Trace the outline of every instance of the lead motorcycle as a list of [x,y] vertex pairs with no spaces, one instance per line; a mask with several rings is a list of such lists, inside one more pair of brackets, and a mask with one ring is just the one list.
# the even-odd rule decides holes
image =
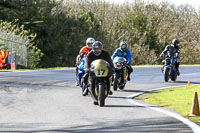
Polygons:
[[92,88],[90,88],[90,92],[92,97],[95,101],[96,104],[99,104],[100,107],[103,107],[105,104],[105,99],[107,98],[109,91],[109,89],[111,85],[112,75],[111,77],[112,73],[109,63],[107,61],[100,59],[94,60],[91,64],[90,72],[89,72],[92,79],[90,82]]
[[115,70],[114,77],[113,90],[116,91],[117,89],[118,88],[122,90],[124,89],[127,81],[127,77],[128,73],[127,68],[126,69],[127,62],[126,58],[122,57],[115,57],[113,61],[114,66]]
[[168,54],[166,57],[165,55],[165,58],[162,63],[163,63],[163,66],[162,71],[164,75],[164,78],[165,82],[168,82],[170,78],[172,81],[176,81],[177,77],[177,72],[178,72],[175,66],[177,60],[176,56],[172,57],[171,58]]

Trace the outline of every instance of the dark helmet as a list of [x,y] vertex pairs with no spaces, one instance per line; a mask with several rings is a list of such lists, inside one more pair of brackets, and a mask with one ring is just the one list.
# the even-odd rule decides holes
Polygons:
[[95,41],[92,46],[92,50],[95,55],[98,56],[100,55],[103,49],[103,44],[99,41]]
[[179,39],[176,38],[172,40],[172,44],[176,47],[178,43],[179,44],[180,43]]
[[123,42],[120,43],[120,49],[123,51],[125,51],[127,47],[127,43],[123,41]]

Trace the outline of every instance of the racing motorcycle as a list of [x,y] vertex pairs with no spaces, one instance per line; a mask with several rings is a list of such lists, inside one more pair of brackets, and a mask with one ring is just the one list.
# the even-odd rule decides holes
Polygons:
[[90,75],[92,79],[90,82],[91,86],[90,91],[92,97],[95,101],[94,103],[101,105],[99,106],[101,107],[105,105],[105,99],[107,98],[109,91],[109,89],[111,85],[112,75],[111,77],[112,73],[109,63],[106,61],[101,59],[97,59],[91,63],[90,71]]
[[78,68],[77,66],[78,70],[76,76],[76,81],[77,79],[78,87],[79,85],[81,89],[82,87],[82,95],[85,96],[87,95],[89,91],[88,90],[87,84],[86,86],[84,83],[83,76],[85,73],[84,65],[85,65],[86,52],[80,56],[79,61]]
[[116,91],[117,89],[118,88],[122,90],[124,89],[127,81],[127,78],[128,72],[126,67],[127,63],[126,58],[122,57],[115,57],[113,61],[114,66],[115,70],[114,77],[113,90]]
[[168,82],[170,78],[172,81],[176,81],[177,77],[177,71],[175,67],[175,62],[176,64],[177,59],[174,55],[174,57],[170,57],[168,54],[163,61],[162,63],[163,63],[162,71],[164,75],[164,78],[165,82]]

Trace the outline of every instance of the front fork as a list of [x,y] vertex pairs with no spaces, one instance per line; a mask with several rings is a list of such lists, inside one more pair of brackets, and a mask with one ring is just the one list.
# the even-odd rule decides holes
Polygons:
[[164,74],[167,69],[169,73],[170,76],[171,74],[171,67],[169,66],[163,66],[163,72]]
[[124,83],[124,71],[120,72],[114,74],[114,78],[117,78],[119,84]]

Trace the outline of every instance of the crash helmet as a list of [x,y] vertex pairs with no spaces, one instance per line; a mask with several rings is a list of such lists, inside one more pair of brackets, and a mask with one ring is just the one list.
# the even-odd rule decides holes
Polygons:
[[122,42],[120,42],[120,49],[123,51],[125,51],[127,47],[127,43],[124,41]]
[[173,43],[174,47],[177,47],[180,42],[179,39],[176,38],[172,40],[172,45]]
[[95,55],[98,56],[100,55],[103,49],[103,44],[99,41],[95,41],[92,46],[92,50]]
[[95,41],[95,39],[90,37],[90,39],[89,37],[86,41],[86,46],[90,49],[92,49],[92,45]]

